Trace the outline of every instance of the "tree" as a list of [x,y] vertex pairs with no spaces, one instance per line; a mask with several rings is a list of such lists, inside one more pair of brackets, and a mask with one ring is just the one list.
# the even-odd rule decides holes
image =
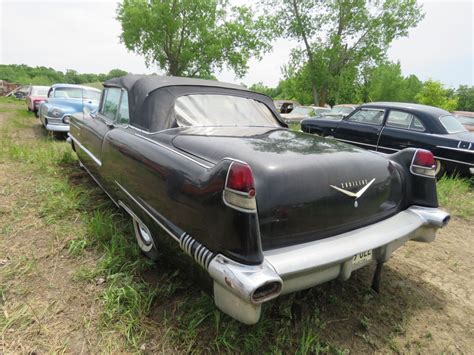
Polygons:
[[230,7],[228,0],[125,0],[118,6],[117,18],[121,23],[122,29],[121,40],[128,50],[132,51],[144,56],[147,67],[156,64],[170,75],[179,76],[202,77],[210,77],[215,70],[219,70],[226,66],[233,70],[240,78],[248,70],[247,63],[251,56],[259,57],[262,53],[270,48],[269,43],[271,32],[262,17],[254,18],[253,12],[247,7]]
[[474,110],[474,86],[461,85],[458,89],[457,88],[456,94],[459,100],[458,105],[458,109],[464,111],[469,111],[473,112]]
[[444,87],[440,82],[431,80],[427,80],[424,84],[420,92],[416,95],[416,99],[418,103],[439,107],[449,111],[455,110],[458,104],[458,98],[450,96],[450,90]]
[[301,56],[301,62],[307,62],[311,74],[310,78],[314,101],[324,105],[331,89],[340,83],[340,78],[347,74],[350,67],[356,68],[365,61],[382,59],[393,40],[399,37],[407,35],[408,29],[416,25],[424,16],[415,0],[329,0],[325,1],[311,0],[262,0],[263,4],[273,10],[273,14],[279,33],[285,37],[295,39],[303,43],[303,49],[299,48],[294,51],[294,56]]

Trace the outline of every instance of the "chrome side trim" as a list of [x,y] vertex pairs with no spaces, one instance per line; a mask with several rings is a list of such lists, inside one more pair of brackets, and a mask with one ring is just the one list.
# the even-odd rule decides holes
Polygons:
[[181,240],[171,231],[160,221],[146,208],[122,186],[119,182],[115,181],[115,182],[120,189],[146,213],[147,213],[150,218],[151,218],[164,230],[176,241],[178,242]]
[[69,137],[84,151],[98,166],[102,166],[102,162],[91,152],[86,148],[70,133],[69,132]]
[[112,201],[117,207],[119,207],[119,203],[117,203],[114,199],[106,190],[101,184],[98,180],[89,170],[86,166],[79,161],[82,168],[84,168],[86,171],[96,183],[106,194]]
[[[145,223],[142,222],[142,221],[123,201],[119,200],[118,203],[120,207],[121,207],[131,216],[134,221],[134,224],[133,222],[136,238],[138,243],[140,247],[143,251],[148,252],[153,249],[154,246],[156,248],[154,240],[151,233]],[[142,240],[141,241],[139,235],[138,237],[139,232],[137,223],[141,224],[142,228],[145,228],[148,234],[151,238],[151,243],[148,245],[144,244]]]
[[74,127],[79,130],[81,130],[81,127],[76,124],[72,122],[70,122],[69,125]]
[[215,254],[202,244],[186,233],[183,233],[180,238],[179,243],[182,250],[192,257],[193,257],[196,262],[202,267],[207,270],[208,270],[210,262],[214,258]]
[[[463,152],[468,153],[474,154],[474,150],[459,148],[450,147],[444,146],[435,146],[438,148],[446,149],[451,150]],[[471,144],[470,142],[470,146],[471,148]]]
[[474,164],[469,163],[461,161],[445,158],[437,156],[433,156],[435,157],[435,159],[448,161],[456,163],[470,166],[474,166]]
[[160,143],[155,141],[140,134],[136,133],[135,136],[137,136],[149,142],[161,147],[178,155],[193,162],[198,165],[206,169],[210,169],[212,167],[210,166],[202,163],[180,152]]
[[337,138],[335,138],[336,140],[345,142],[350,143],[356,145],[360,144],[361,145],[373,147],[377,148],[377,146],[375,145],[364,143],[348,140]]

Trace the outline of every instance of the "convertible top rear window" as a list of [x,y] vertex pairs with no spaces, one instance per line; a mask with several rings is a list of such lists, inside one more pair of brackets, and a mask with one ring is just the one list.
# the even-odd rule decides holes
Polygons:
[[175,102],[175,109],[176,119],[179,126],[261,126],[280,127],[271,110],[264,104],[255,100],[243,97],[227,95],[211,94],[192,94],[177,98]]

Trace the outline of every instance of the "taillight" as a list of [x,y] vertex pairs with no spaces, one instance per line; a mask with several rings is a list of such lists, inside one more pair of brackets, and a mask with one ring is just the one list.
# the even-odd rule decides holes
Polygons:
[[410,169],[412,173],[416,175],[420,175],[428,177],[435,177],[436,173],[436,163],[433,154],[427,150],[419,149],[415,152]]
[[225,203],[231,207],[248,211],[256,211],[256,202],[255,197],[256,193],[252,171],[249,165],[244,163],[234,161],[231,164],[228,171],[223,197]]

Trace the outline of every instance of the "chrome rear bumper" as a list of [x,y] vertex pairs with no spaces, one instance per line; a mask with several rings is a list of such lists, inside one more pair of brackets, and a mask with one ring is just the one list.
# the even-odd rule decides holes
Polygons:
[[[238,264],[220,255],[213,259],[209,266],[209,272],[214,281],[214,294],[216,305],[224,312],[246,324],[253,324],[259,321],[262,303],[283,294],[305,289],[335,279],[347,280],[353,271],[373,262],[386,262],[395,250],[410,240],[425,242],[432,242],[435,238],[437,229],[446,225],[450,218],[449,214],[439,209],[413,206],[394,216],[369,226],[324,239],[288,247],[264,251],[265,259],[263,265],[253,266]],[[372,249],[372,260],[368,260],[353,267],[352,261],[354,256]],[[261,294],[262,290],[270,292],[257,300],[253,295],[257,292]]]

